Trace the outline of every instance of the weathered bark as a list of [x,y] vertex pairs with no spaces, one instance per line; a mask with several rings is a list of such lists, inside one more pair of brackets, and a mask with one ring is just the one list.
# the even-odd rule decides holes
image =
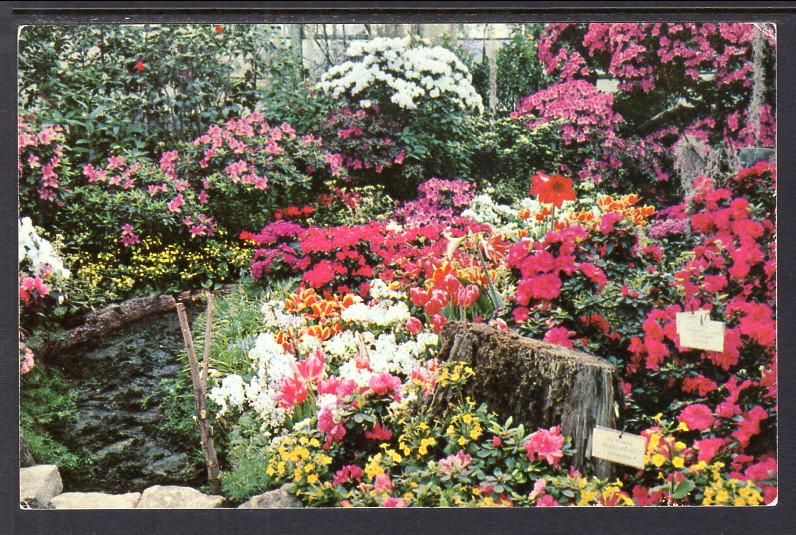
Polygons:
[[[54,357],[74,347],[120,329],[133,322],[151,315],[160,314],[174,310],[175,304],[175,296],[167,295],[149,296],[130,299],[119,304],[111,305],[96,312],[89,313],[85,318],[83,324],[67,331],[63,337],[47,343],[39,354],[44,357]],[[185,303],[200,302],[205,299],[206,292],[202,291],[185,291],[177,295],[176,299]],[[221,292],[226,291],[230,286],[222,287]]]
[[[516,424],[522,423],[529,429],[560,425],[563,434],[571,436],[576,450],[574,462],[577,467],[602,477],[610,477],[613,469],[611,463],[590,458],[592,429],[597,425],[614,427],[615,402],[619,391],[616,369],[607,361],[586,353],[570,350],[561,346],[530,339],[510,331],[502,331],[483,324],[449,322],[442,331],[440,359],[466,362],[476,373],[475,379],[465,386],[463,394],[478,402],[486,403],[489,408],[505,418],[512,416]],[[430,409],[432,413],[439,414],[451,403],[459,402],[456,394],[443,388],[437,393]]]

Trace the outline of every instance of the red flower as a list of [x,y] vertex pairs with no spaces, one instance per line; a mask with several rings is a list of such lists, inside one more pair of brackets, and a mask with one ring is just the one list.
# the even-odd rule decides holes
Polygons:
[[389,441],[392,437],[392,432],[377,422],[371,430],[365,432],[365,437],[370,440],[383,441]]
[[135,65],[135,69],[140,73],[144,71],[145,69],[145,64],[141,61],[137,61]]
[[216,25],[214,28],[214,32],[217,33],[223,33],[224,29],[225,28],[221,25]]
[[538,173],[531,178],[532,184],[530,194],[538,196],[540,202],[553,204],[555,206],[560,208],[565,200],[575,201],[576,197],[572,184],[572,180],[557,174],[551,177],[543,173]]

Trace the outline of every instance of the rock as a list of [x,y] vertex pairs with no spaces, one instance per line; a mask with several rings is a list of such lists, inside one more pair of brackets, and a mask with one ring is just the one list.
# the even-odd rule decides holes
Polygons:
[[62,494],[53,498],[52,505],[54,509],[117,509],[136,508],[142,493],[135,492],[124,494],[115,495],[96,492],[72,492]]
[[277,489],[254,496],[246,502],[237,508],[267,509],[303,508],[302,503],[294,496],[282,489]]
[[60,474],[56,465],[37,465],[30,467],[25,467],[20,469],[20,503],[28,507],[38,509],[49,508],[53,498],[62,492],[63,486]]
[[137,508],[154,508],[169,509],[173,508],[186,509],[220,508],[224,502],[224,498],[221,496],[204,494],[195,489],[189,487],[171,486],[162,486],[158,485],[145,489],[138,504]]
[[559,425],[564,435],[571,435],[576,452],[573,459],[575,466],[604,478],[611,477],[613,468],[610,462],[590,458],[592,431],[595,425],[614,427],[617,423],[613,415],[621,394],[615,368],[607,361],[592,355],[553,344],[534,340],[506,330],[498,330],[485,324],[450,322],[444,327],[441,337],[440,360],[463,361],[475,370],[475,378],[466,385],[462,392],[453,392],[444,387],[439,390],[432,403],[432,413],[439,415],[451,405],[458,403],[461,394],[483,403],[504,418],[511,416],[515,424],[523,423],[528,430]]

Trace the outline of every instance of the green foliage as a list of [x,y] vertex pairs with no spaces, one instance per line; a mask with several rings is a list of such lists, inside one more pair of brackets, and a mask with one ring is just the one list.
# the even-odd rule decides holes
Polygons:
[[478,146],[473,156],[472,173],[475,178],[494,187],[496,191],[494,198],[500,202],[511,202],[515,199],[525,197],[530,186],[530,176],[540,171],[550,173],[558,169],[562,162],[559,148],[561,144],[560,135],[556,128],[550,125],[543,125],[534,129],[529,129],[521,122],[508,117],[503,117],[489,120],[482,120],[479,125]]
[[219,33],[214,25],[34,25],[24,27],[20,34],[19,50],[20,110],[35,113],[45,121],[63,124],[69,131],[67,146],[76,155],[93,162],[122,147],[153,152],[183,140],[195,138],[211,124],[254,109],[257,99],[257,87],[268,68],[266,58],[277,49],[272,27],[265,25],[224,25]]
[[333,111],[332,100],[313,87],[298,55],[291,49],[278,49],[264,68],[263,80],[258,87],[258,95],[257,110],[261,112],[269,122],[276,123],[287,122],[300,132],[316,132],[325,125],[327,116]]
[[32,371],[21,377],[20,404],[20,430],[35,461],[39,464],[54,464],[65,469],[73,469],[90,461],[85,453],[72,451],[61,442],[60,434],[64,425],[75,420],[77,412],[75,392],[69,390],[60,372],[55,368],[37,365]]
[[514,109],[514,103],[526,95],[534,93],[549,84],[552,80],[545,72],[544,67],[537,57],[537,43],[545,25],[540,24],[519,24],[513,28],[510,40],[499,49],[496,57],[497,71],[497,91],[498,109],[502,111],[510,111]]
[[231,500],[237,503],[242,502],[254,495],[265,491],[273,487],[273,479],[264,473],[268,460],[267,449],[271,441],[261,433],[259,423],[248,415],[244,415],[229,434],[229,446],[226,452],[226,465],[221,475],[222,493]]
[[374,221],[382,220],[391,214],[393,207],[393,201],[386,192],[384,187],[380,185],[371,185],[359,187],[333,189],[330,183],[330,188],[334,193],[327,195],[328,203],[319,204],[316,210],[308,220],[309,224],[325,227],[330,227],[342,225],[359,225]]

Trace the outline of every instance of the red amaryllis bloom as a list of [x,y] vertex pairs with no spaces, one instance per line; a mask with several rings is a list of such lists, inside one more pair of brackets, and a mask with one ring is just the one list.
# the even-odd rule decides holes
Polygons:
[[560,208],[565,200],[574,201],[576,198],[571,179],[566,178],[558,174],[551,177],[543,173],[538,173],[531,177],[532,185],[530,192],[531,195],[537,195],[540,202],[552,204],[557,207]]
[[145,69],[145,64],[141,61],[137,61],[135,65],[135,69],[140,73],[144,71]]

